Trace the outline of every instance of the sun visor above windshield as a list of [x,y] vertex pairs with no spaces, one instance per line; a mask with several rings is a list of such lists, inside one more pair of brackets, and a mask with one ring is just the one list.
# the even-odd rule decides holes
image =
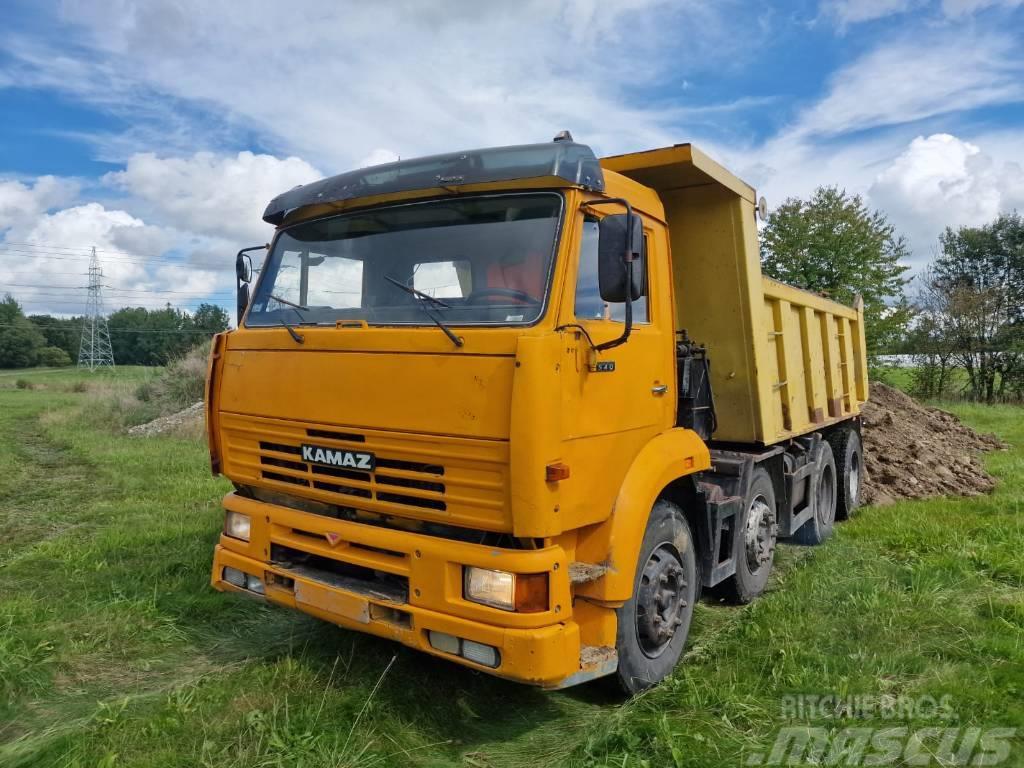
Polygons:
[[501,147],[458,152],[400,161],[356,170],[297,187],[274,198],[263,213],[263,220],[278,226],[290,212],[305,206],[421,189],[446,188],[475,184],[536,178],[555,177],[593,191],[604,191],[604,178],[600,164],[589,146],[568,141],[558,141],[549,143]]

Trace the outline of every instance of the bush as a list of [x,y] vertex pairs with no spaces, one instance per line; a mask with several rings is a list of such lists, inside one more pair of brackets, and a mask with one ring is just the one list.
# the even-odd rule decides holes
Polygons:
[[109,428],[122,429],[145,423],[161,416],[177,413],[204,399],[206,366],[210,343],[204,343],[172,361],[156,375],[139,383],[115,381],[91,383],[90,389],[96,401],[96,406],[88,410],[89,417],[97,424]]
[[135,396],[140,402],[156,404],[161,415],[177,412],[204,399],[206,370],[210,344],[206,343],[192,349],[183,356],[171,361],[155,379],[141,383],[135,392]]
[[23,389],[30,390],[35,388],[32,382],[28,380],[20,378],[16,380],[15,385],[18,389]]
[[210,344],[203,344],[188,351],[185,355],[170,362],[155,382],[156,398],[166,412],[176,412],[204,399],[206,370]]
[[37,365],[45,367],[62,367],[71,365],[71,361],[70,357],[66,351],[58,347],[52,346],[46,346],[38,350],[36,358]]

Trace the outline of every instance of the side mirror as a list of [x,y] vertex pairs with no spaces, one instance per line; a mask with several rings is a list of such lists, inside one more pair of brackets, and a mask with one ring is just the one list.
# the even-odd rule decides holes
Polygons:
[[239,326],[250,300],[249,284],[252,280],[253,270],[251,257],[247,253],[258,250],[269,250],[269,244],[241,249],[236,256],[236,298],[237,322]]
[[252,265],[251,258],[245,252],[239,252],[236,257],[236,277],[240,283],[248,284],[251,280],[252,276]]
[[627,263],[630,271],[630,301],[638,300],[644,293],[645,266],[643,262],[643,232],[641,217],[635,214],[612,214],[601,219],[599,225],[598,260],[598,273],[599,289],[602,300],[611,303],[621,303],[627,301]]

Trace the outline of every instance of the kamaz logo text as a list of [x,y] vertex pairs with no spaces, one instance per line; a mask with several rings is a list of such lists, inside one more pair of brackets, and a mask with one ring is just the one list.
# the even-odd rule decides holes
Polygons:
[[375,456],[370,453],[339,450],[304,444],[301,448],[303,460],[311,463],[347,468],[369,472],[375,470]]

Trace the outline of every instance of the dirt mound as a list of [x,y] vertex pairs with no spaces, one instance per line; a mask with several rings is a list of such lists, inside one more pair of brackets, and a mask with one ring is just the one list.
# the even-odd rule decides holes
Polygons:
[[864,448],[866,471],[864,502],[877,505],[888,504],[900,498],[920,498],[945,495],[972,496],[991,491],[996,481],[983,469],[978,453],[1006,447],[996,435],[977,433],[950,413],[920,404],[898,389],[876,382],[871,385],[870,401],[862,408]]
[[164,434],[175,434],[180,435],[193,434],[202,430],[204,421],[204,403],[200,401],[179,412],[159,417],[149,422],[128,428],[128,434],[135,436],[152,436]]

